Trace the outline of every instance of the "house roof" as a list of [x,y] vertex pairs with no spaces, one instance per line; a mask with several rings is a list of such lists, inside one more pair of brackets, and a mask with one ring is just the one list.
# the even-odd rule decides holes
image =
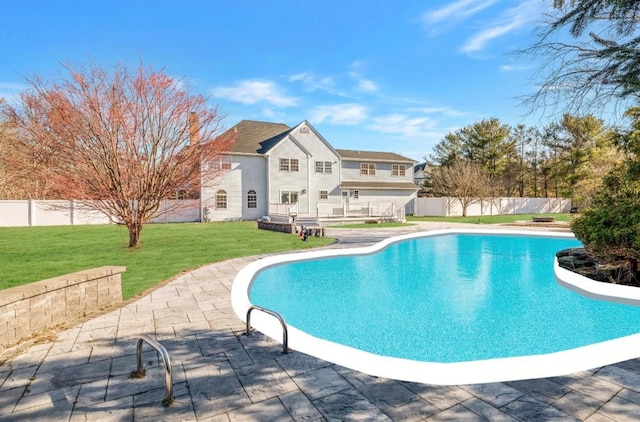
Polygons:
[[243,120],[225,132],[226,134],[235,132],[235,141],[229,151],[231,153],[256,154],[263,154],[280,141],[285,136],[288,134],[291,128],[285,124],[264,122],[248,120]]
[[417,190],[420,188],[416,184],[409,182],[377,182],[373,181],[369,182],[357,182],[348,181],[340,183],[340,189],[358,189],[362,190],[371,189],[377,189],[384,190],[388,189],[399,190]]
[[[222,134],[224,135],[230,134],[235,136],[235,141],[228,153],[247,154],[265,154],[283,139],[290,134],[293,129],[287,125],[282,123],[275,123],[247,120],[243,120]],[[343,160],[361,161],[363,160],[375,162],[391,162],[396,163],[401,162],[408,163],[413,165],[417,161],[397,154],[388,152],[366,151],[335,149]],[[305,124],[310,125],[305,120]]]
[[402,156],[398,154],[389,152],[367,151],[337,149],[335,150],[339,153],[343,160],[362,161],[362,160],[382,162],[404,162],[412,164],[416,162],[415,160]]

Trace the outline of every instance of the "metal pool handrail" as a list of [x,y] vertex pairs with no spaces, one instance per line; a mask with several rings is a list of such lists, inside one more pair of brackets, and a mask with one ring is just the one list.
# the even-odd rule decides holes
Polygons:
[[251,335],[250,317],[251,313],[254,309],[258,310],[273,316],[277,318],[281,325],[283,330],[283,354],[287,354],[289,352],[288,343],[288,332],[287,325],[284,319],[280,314],[276,312],[256,305],[253,305],[248,308],[246,316],[246,334],[247,336]]
[[137,371],[131,374],[135,378],[140,378],[144,376],[145,372],[143,368],[142,357],[142,346],[143,342],[147,343],[157,351],[163,359],[165,368],[166,396],[162,403],[166,408],[173,402],[172,387],[172,370],[170,357],[165,347],[158,342],[147,335],[141,335],[137,341]]

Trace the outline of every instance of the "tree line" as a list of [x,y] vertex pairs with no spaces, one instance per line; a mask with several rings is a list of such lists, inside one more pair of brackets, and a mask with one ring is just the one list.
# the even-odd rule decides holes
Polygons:
[[604,121],[591,115],[581,117],[565,113],[559,121],[554,121],[541,128],[529,127],[523,124],[512,126],[503,123],[497,118],[485,119],[446,135],[434,148],[427,161],[424,193],[428,195],[442,195],[456,197],[464,203],[475,197],[562,197],[571,198],[577,206],[586,205],[603,178],[625,154],[615,144],[617,131],[605,125]]

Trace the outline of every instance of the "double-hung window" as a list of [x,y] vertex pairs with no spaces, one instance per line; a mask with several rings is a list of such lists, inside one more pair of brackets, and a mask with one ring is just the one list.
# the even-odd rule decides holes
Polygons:
[[316,161],[315,164],[315,171],[316,173],[320,173],[331,174],[332,172],[332,163],[329,161]]
[[376,174],[376,165],[373,163],[361,163],[361,170],[360,174],[363,175],[368,175],[372,176]]
[[280,171],[283,172],[298,172],[299,170],[299,160],[297,159],[291,158],[280,158]]
[[405,165],[401,165],[393,164],[392,167],[392,176],[405,176],[405,173],[406,169]]
[[284,204],[293,204],[298,202],[298,192],[296,191],[281,191],[281,203]]

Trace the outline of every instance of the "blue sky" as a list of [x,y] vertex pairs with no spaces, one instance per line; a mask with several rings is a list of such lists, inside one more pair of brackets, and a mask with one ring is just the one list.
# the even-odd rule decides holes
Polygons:
[[536,69],[534,60],[514,57],[513,50],[528,47],[534,40],[534,32],[550,2],[543,0],[453,0],[415,1],[411,0],[223,1],[150,1],[146,0],[80,1],[3,0],[0,30],[0,95],[11,101],[25,86],[24,77],[38,75],[46,78],[63,74],[60,63],[86,64],[89,60],[106,67],[122,62],[137,66],[141,61],[187,82],[192,92],[207,95],[226,115],[223,123],[227,128],[245,119],[285,123],[292,126],[306,119],[336,148],[397,152],[420,161],[446,134],[485,118],[496,117],[507,124],[538,124],[538,118],[528,116],[517,97],[534,91],[531,76]]

